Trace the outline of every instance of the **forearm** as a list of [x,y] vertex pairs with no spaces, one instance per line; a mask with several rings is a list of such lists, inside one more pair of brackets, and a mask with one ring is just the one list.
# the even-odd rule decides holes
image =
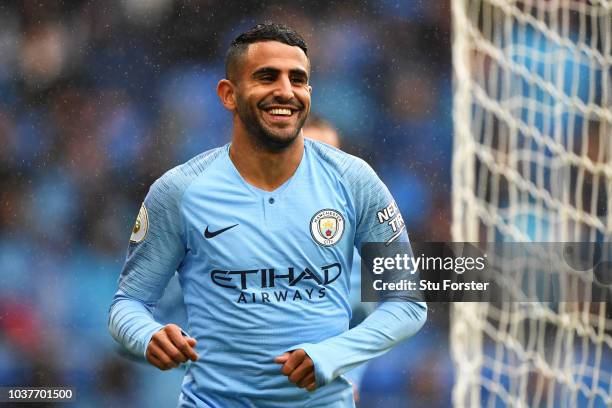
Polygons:
[[367,318],[363,322],[352,329],[338,336],[333,337],[317,344],[302,344],[292,348],[295,349],[303,348],[314,362],[317,387],[327,384],[340,375],[364,362],[381,355],[397,344],[418,332],[425,322],[427,309],[425,303],[407,302],[384,302]]
[[154,320],[150,307],[143,303],[118,291],[114,298],[110,308],[108,325],[110,332],[114,339],[124,346],[131,352],[139,357],[145,358],[147,346],[153,334],[160,330],[164,326]]

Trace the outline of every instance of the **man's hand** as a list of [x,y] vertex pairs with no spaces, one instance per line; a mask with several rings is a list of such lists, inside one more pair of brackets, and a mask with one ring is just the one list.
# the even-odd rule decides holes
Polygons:
[[194,349],[196,344],[196,340],[192,338],[183,336],[180,327],[174,324],[168,324],[152,336],[147,348],[146,355],[147,361],[161,370],[166,370],[177,367],[182,363],[188,360],[197,361],[198,356]]
[[313,391],[316,389],[315,376],[315,368],[312,360],[303,349],[297,349],[283,354],[275,358],[275,363],[282,364],[281,372],[288,377],[291,382],[301,388],[305,388],[309,391]]

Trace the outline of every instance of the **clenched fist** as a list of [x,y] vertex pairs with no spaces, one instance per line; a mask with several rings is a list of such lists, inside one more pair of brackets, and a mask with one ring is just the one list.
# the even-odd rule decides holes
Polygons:
[[183,336],[180,327],[174,324],[168,324],[153,335],[147,347],[146,356],[147,361],[161,370],[166,370],[177,367],[188,360],[197,361],[198,356],[194,349],[197,341],[193,338]]
[[282,365],[281,372],[288,377],[289,381],[301,388],[305,388],[309,391],[313,391],[316,389],[315,376],[315,369],[313,361],[303,349],[297,349],[283,354],[275,358],[275,362]]

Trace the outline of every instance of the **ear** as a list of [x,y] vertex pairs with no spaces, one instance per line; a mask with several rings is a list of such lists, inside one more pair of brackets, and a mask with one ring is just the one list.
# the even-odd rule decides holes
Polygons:
[[217,93],[219,97],[221,102],[226,109],[233,112],[236,108],[235,93],[235,85],[230,81],[226,79],[219,80],[217,87]]
[[313,95],[312,94],[312,85],[311,87],[309,84],[308,89],[309,94]]

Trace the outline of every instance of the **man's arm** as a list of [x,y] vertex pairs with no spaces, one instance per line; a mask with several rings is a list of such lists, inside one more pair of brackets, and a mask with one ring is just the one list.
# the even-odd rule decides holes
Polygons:
[[[328,384],[338,376],[363,363],[384,353],[402,341],[418,332],[426,321],[427,307],[425,303],[407,299],[402,301],[390,301],[382,303],[373,313],[360,324],[345,333],[325,340],[317,344],[303,343],[292,348],[293,352],[289,352],[276,358],[276,362],[283,364],[282,371],[294,383],[309,390]],[[393,198],[371,168],[364,161],[356,161],[357,169],[349,169],[346,176],[352,188],[357,211],[357,228],[355,244],[360,250],[362,244],[369,242],[404,242],[409,251],[408,237]],[[388,208],[387,215],[396,214],[388,218],[377,216]],[[314,370],[314,383],[312,379]]]
[[[410,337],[420,330],[426,320],[427,308],[424,303],[407,301],[407,302],[384,302],[367,318],[360,324],[349,331],[316,344],[304,343],[291,348],[296,351],[303,350],[313,362],[315,383],[310,388],[307,383],[304,387],[311,390],[329,383],[340,375],[369,360],[383,354],[402,341]],[[291,377],[294,371],[288,367],[283,369],[283,373]],[[283,361],[288,361],[292,353],[286,353],[288,358]],[[299,381],[303,378],[298,375],[294,378]],[[283,362],[282,358],[277,360],[278,364]],[[305,362],[306,367],[311,363]]]
[[108,324],[111,335],[121,344],[134,354],[142,357],[160,369],[168,369],[188,359],[197,360],[197,355],[193,349],[196,340],[183,336],[180,328],[175,325],[163,326],[153,318],[152,312],[170,278],[182,261],[185,253],[182,223],[180,212],[180,199],[182,190],[176,181],[177,173],[173,169],[153,184],[141,208],[130,239],[127,258],[119,279],[119,288],[110,307]]

